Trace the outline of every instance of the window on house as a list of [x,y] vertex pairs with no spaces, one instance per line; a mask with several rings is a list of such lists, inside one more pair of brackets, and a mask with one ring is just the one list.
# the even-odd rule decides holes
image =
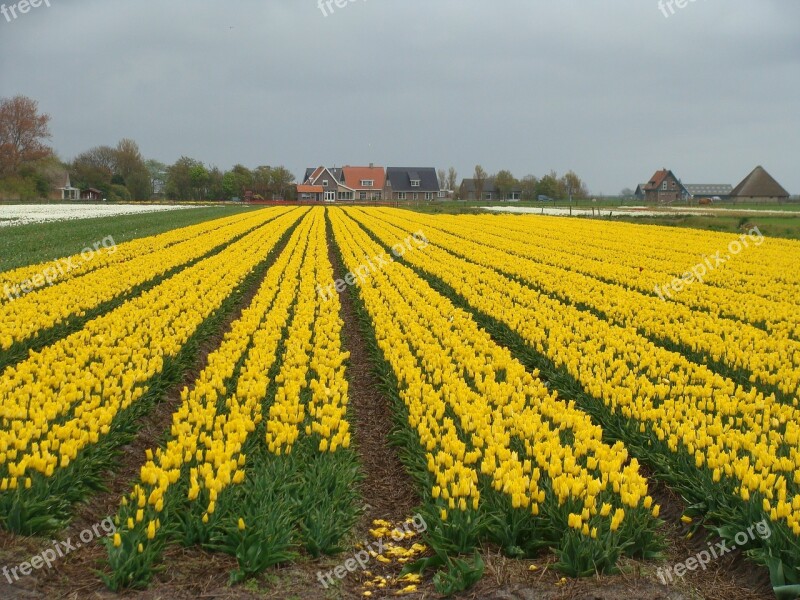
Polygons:
[[373,187],[374,185],[374,180],[361,180],[361,187]]
[[415,179],[416,180],[411,180],[411,186],[414,187],[420,187],[421,180]]
[[400,200],[406,200],[406,193],[404,192],[400,192],[398,193],[397,194],[397,199]]
[[425,200],[427,200],[429,201],[434,199],[434,193],[430,192],[426,192],[425,195]]
[[366,200],[367,198],[367,193],[365,192],[360,192],[360,199],[362,200]]
[[668,189],[668,184],[665,180],[662,185],[662,190],[665,191]]
[[322,181],[322,185],[325,187],[329,186],[328,185],[328,180],[326,179]]

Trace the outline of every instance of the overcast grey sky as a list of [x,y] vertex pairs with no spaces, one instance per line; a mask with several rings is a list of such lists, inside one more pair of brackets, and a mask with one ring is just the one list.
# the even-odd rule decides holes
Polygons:
[[469,176],[478,162],[490,173],[507,167],[517,176],[575,169],[594,193],[614,194],[649,178],[660,167],[672,168],[685,183],[737,183],[760,163],[794,194],[800,193],[800,3],[796,0],[694,0],[665,17],[656,0],[354,0],[324,16],[316,0],[50,0],[11,21],[0,15],[0,96],[28,95],[52,116],[53,147],[65,161],[93,146],[135,138],[145,156],[171,163],[184,154],[226,170],[239,161],[248,166],[284,164],[301,178],[304,166],[355,164],[456,167],[460,177]]

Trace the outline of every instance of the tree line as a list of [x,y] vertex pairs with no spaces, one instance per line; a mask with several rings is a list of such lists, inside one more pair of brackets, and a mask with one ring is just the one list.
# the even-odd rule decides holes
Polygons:
[[185,155],[171,165],[145,158],[134,140],[126,138],[119,141],[115,146],[103,145],[86,150],[69,162],[61,161],[47,142],[52,136],[49,127],[51,116],[40,112],[36,101],[24,96],[18,96],[8,99],[0,99],[0,198],[25,199],[46,198],[65,183],[67,173],[74,188],[98,190],[103,198],[112,201],[132,201],[158,199],[216,201],[249,198],[256,200],[295,199],[294,175],[284,167],[259,166],[252,170],[239,163],[226,172]]

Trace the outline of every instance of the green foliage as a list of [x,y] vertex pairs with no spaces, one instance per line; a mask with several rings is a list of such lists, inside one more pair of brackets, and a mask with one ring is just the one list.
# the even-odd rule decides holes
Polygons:
[[355,524],[358,517],[358,505],[359,495],[356,483],[361,479],[355,455],[349,450],[341,450],[332,454],[326,453],[305,459],[306,464],[303,471],[303,484],[300,489],[299,526],[305,548],[314,558],[323,554],[334,554],[342,551],[340,544]]
[[555,564],[556,569],[571,577],[588,577],[597,574],[614,574],[620,572],[616,566],[621,554],[621,548],[619,543],[608,543],[608,539],[591,539],[574,530],[568,530],[562,535],[559,547],[555,549],[559,562]]

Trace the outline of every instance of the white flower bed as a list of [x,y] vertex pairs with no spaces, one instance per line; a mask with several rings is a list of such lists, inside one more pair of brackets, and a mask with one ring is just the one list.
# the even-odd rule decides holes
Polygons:
[[186,209],[199,207],[180,205],[154,205],[120,204],[99,205],[47,204],[0,205],[0,228],[27,224],[84,219],[103,217],[152,213]]

